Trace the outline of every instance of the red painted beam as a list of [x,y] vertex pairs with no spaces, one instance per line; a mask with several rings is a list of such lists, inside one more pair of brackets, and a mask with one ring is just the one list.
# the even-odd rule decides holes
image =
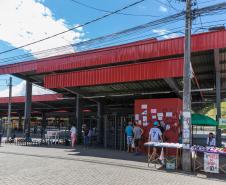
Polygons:
[[[64,96],[61,94],[47,94],[45,95],[33,95],[32,98],[32,102],[44,102],[55,101],[59,101],[59,98],[61,98]],[[23,96],[19,96],[17,97],[12,97],[12,103],[24,103],[25,101],[25,97]],[[8,102],[8,97],[1,97],[0,100],[0,104],[7,104]]]
[[164,60],[159,61],[131,64],[121,66],[117,66],[104,68],[95,69],[84,71],[71,72],[51,75],[47,75],[44,79],[44,86],[47,88],[58,88],[71,87],[88,86],[92,86],[104,84],[108,84],[128,82],[137,81],[149,80],[166,78],[175,77],[183,77],[183,58],[176,59]]

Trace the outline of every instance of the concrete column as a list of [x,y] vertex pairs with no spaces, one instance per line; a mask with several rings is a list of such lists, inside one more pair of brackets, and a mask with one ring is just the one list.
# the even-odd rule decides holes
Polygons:
[[99,102],[97,102],[97,126],[98,136],[97,140],[98,144],[103,144],[104,131],[103,120],[103,115],[102,117],[103,113],[103,107],[101,103]]
[[[217,120],[218,122],[221,117],[221,79],[220,68],[220,64],[219,49],[215,49],[214,52],[215,68],[216,74],[215,78],[216,88],[216,107],[217,111],[216,118],[216,122]],[[217,125],[216,132],[216,144],[217,146],[221,146],[221,131],[218,127]]]
[[3,119],[1,115],[0,120],[0,134],[4,133],[3,132]]
[[20,112],[19,114],[19,123],[18,121],[19,125],[19,130],[22,130],[23,129],[22,120],[22,116]]
[[107,148],[107,138],[108,128],[107,130],[108,124],[108,119],[107,115],[104,115],[103,118],[104,122],[103,120],[104,124],[104,147]]
[[25,101],[24,119],[25,132],[26,131],[28,131],[28,136],[30,136],[30,128],[31,112],[32,96],[32,83],[28,81],[27,80],[26,85]]
[[82,124],[83,118],[83,103],[82,99],[79,94],[77,94],[76,99],[76,123],[77,131],[78,139],[78,143],[81,143],[82,139],[82,126],[83,122]]
[[42,114],[41,130],[41,139],[44,139],[44,135],[47,124],[47,121],[46,114],[44,111]]

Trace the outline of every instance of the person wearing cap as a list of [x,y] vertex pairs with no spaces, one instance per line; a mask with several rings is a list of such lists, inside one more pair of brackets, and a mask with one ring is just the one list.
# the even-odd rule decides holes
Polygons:
[[132,150],[133,135],[133,131],[132,122],[129,122],[127,128],[126,126],[125,131],[127,138],[127,152],[131,152]]
[[[161,142],[163,141],[162,134],[161,130],[158,128],[159,124],[158,120],[157,122],[156,120],[153,124],[154,127],[150,129],[149,136],[149,142]],[[157,155],[157,148],[153,147],[153,152],[151,156],[153,156],[155,158]]]

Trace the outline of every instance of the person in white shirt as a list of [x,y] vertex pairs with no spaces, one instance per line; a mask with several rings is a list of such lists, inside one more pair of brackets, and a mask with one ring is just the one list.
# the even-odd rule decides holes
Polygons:
[[213,133],[209,133],[209,135],[207,139],[207,144],[208,146],[212,146],[215,147],[216,145],[216,140]]
[[72,147],[74,147],[77,140],[77,130],[74,124],[71,128],[70,132],[71,134],[71,141]]
[[[159,122],[157,121],[154,122],[154,127],[150,129],[149,136],[149,143],[150,141],[153,142],[161,142],[163,141],[162,134],[161,130],[158,128],[159,124]],[[156,158],[157,155],[158,157],[157,152],[157,148],[155,147],[153,147],[153,152],[151,156],[153,157],[151,158]]]

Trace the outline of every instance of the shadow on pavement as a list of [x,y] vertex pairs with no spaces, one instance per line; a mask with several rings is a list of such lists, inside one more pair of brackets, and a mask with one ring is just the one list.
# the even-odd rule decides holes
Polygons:
[[[69,158],[68,160],[76,160],[88,162],[100,163],[119,166],[126,167],[130,167],[136,169],[148,170],[153,171],[153,170],[165,173],[172,173],[180,175],[191,176],[193,176],[199,178],[214,180],[224,182],[225,182],[226,185],[226,175],[224,174],[213,174],[202,172],[195,173],[191,172],[192,173],[187,173],[181,170],[164,170],[166,169],[159,166],[156,170],[154,167],[147,167],[147,156],[143,154],[139,155],[135,155],[135,153],[128,153],[124,151],[120,151],[111,149],[105,149],[98,147],[91,147],[85,148],[82,146],[78,146],[74,149],[69,146],[59,145],[42,145],[40,146],[25,146],[23,147],[42,148],[51,148],[55,149],[64,150],[68,157],[69,156],[73,156],[84,157],[84,159]],[[52,158],[67,159],[67,157],[61,157],[47,156],[37,155],[37,157],[45,157]],[[106,159],[123,160],[120,162],[119,160],[117,163],[113,162],[108,162],[108,160]],[[129,163],[123,163],[123,161],[129,161]],[[138,162],[142,165],[137,165],[138,163],[132,163],[134,162]],[[95,160],[95,158],[98,159],[103,159],[101,160]],[[31,154],[25,154],[29,156]]]
[[122,160],[131,161],[142,162],[146,162],[147,160],[147,159],[146,155],[142,154],[135,155],[137,154],[133,153],[128,153],[124,151],[115,150],[111,149],[95,148],[93,147],[85,148],[81,146],[79,146],[75,148],[77,149],[73,149],[69,151],[66,152],[69,152],[69,155],[84,156],[89,157],[104,158]]

